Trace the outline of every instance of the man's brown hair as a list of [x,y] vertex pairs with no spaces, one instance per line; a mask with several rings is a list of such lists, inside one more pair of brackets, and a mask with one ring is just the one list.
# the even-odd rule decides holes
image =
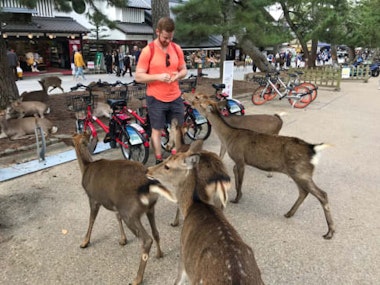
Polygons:
[[171,33],[169,32],[173,32],[175,29],[175,25],[174,20],[169,17],[164,17],[160,19],[157,24],[157,28],[159,32],[165,31]]

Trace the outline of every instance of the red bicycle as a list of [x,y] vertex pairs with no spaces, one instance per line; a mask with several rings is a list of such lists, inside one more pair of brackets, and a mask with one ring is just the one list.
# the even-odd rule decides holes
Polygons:
[[119,92],[119,94],[125,94],[126,98],[116,99],[109,98],[106,102],[110,105],[112,112],[108,126],[93,114],[93,110],[96,106],[98,96],[91,93],[94,86],[100,87],[109,86],[113,87],[118,86],[124,86],[128,85],[118,81],[114,84],[100,82],[92,86],[87,86],[80,83],[70,89],[72,92],[79,89],[83,89],[90,94],[86,95],[71,95],[67,96],[67,106],[77,114],[76,129],[77,133],[87,132],[91,132],[88,148],[90,153],[94,153],[98,143],[98,134],[96,125],[103,129],[106,134],[104,142],[110,144],[111,148],[115,148],[119,145],[123,155],[126,159],[138,161],[144,164],[147,162],[149,155],[149,141],[144,129],[139,125],[131,122],[131,118],[126,111],[128,98],[128,88]]

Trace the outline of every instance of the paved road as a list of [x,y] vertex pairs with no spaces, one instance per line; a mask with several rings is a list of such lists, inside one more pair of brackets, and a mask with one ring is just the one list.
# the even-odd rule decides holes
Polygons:
[[[294,202],[298,194],[295,184],[286,175],[276,174],[269,180],[264,172],[247,166],[243,188],[243,198],[239,204],[228,204],[225,214],[249,245],[254,249],[257,261],[266,284],[310,284],[314,285],[349,284],[378,284],[380,277],[380,193],[379,189],[380,133],[380,93],[377,79],[370,79],[369,83],[355,82],[343,83],[341,92],[320,90],[317,100],[305,110],[291,109],[287,101],[274,101],[261,106],[253,106],[248,98],[243,99],[248,113],[272,113],[286,111],[282,134],[296,136],[314,143],[327,142],[335,146],[324,151],[314,176],[316,184],[328,193],[333,217],[337,227],[336,235],[328,242],[321,237],[327,230],[322,208],[314,197],[308,197],[293,218],[287,220],[283,216]],[[129,243],[124,248],[118,245],[118,229],[114,214],[104,210],[100,211],[93,233],[91,245],[85,250],[79,247],[87,227],[89,211],[87,198],[80,184],[81,175],[76,160],[68,163],[0,184],[0,284],[124,284],[132,281],[137,270],[140,245],[128,230]],[[161,198],[157,205],[156,215],[165,257],[158,261],[154,256],[156,250],[153,246],[146,270],[144,284],[172,284],[176,274],[178,260],[180,228],[172,228],[169,224],[174,215],[176,206]],[[218,152],[220,143],[213,133],[205,143],[206,149]],[[113,150],[96,157],[121,158],[120,150]],[[233,164],[227,156],[224,160],[231,175]],[[232,188],[229,195],[234,198],[235,192]]]
[[[62,80],[62,86],[65,91],[69,91],[72,86],[76,85],[77,82],[80,82],[84,84],[87,84],[93,81],[98,81],[99,79],[103,81],[114,82],[117,80],[120,80],[124,82],[129,82],[133,80],[133,77],[126,75],[123,77],[118,77],[114,74],[110,75],[104,74],[87,74],[84,82],[80,77],[78,81],[75,81],[72,76],[59,76]],[[22,80],[16,82],[20,94],[25,91],[40,90],[41,86],[38,82],[39,78],[49,75],[42,75],[39,77],[28,77]],[[244,80],[244,74],[252,71],[251,67],[244,68],[240,67],[234,69],[234,80]],[[207,68],[209,69],[204,69],[204,73],[211,78],[219,78],[219,68]],[[192,74],[197,75],[197,69],[191,69],[188,71],[188,75]],[[57,89],[48,94],[61,93],[61,90]]]

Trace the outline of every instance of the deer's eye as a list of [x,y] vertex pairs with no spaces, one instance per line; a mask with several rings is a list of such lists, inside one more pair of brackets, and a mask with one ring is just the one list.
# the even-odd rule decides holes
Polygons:
[[169,167],[166,165],[164,165],[164,169],[167,170],[169,170]]

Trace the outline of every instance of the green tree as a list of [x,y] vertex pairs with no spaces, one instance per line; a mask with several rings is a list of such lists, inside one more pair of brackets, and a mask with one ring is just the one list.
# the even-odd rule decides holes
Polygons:
[[109,24],[105,22],[104,16],[95,11],[93,14],[88,13],[89,23],[95,27],[92,29],[90,29],[92,34],[94,35],[96,40],[98,40],[104,38],[108,36],[108,34],[103,34],[109,30],[105,27],[110,25],[107,25]]
[[[0,12],[0,82],[0,108],[3,109],[8,105],[10,100],[17,99],[19,96],[19,92],[17,86],[12,77],[8,76],[9,72],[9,68],[6,53],[6,46],[5,41],[2,36],[2,30],[3,25],[9,18],[7,13],[2,13],[0,9]],[[83,11],[82,10],[83,5],[89,5],[95,12],[99,17],[103,17],[105,23],[112,25],[112,21],[109,20],[105,14],[98,10],[95,4],[96,0],[54,0],[55,9],[58,11],[67,12],[73,11],[73,7],[79,11]],[[118,7],[123,8],[127,7],[127,1],[123,0],[108,0],[108,4]],[[29,8],[35,8],[37,4],[38,0],[18,0],[19,3]]]
[[[275,2],[270,0],[255,1],[253,0],[217,0],[190,0],[183,5],[179,5],[172,9],[176,16],[177,31],[176,35],[179,40],[184,42],[190,41],[194,44],[208,38],[211,35],[222,35],[221,54],[221,60],[220,77],[223,73],[223,63],[227,54],[228,39],[233,35],[238,36],[238,43],[245,53],[251,56],[258,67],[262,70],[268,69],[267,60],[256,46],[262,47],[271,42],[276,36],[272,37],[279,27],[274,25],[264,7]],[[278,33],[278,39],[280,34]],[[261,35],[267,35],[266,37]]]

